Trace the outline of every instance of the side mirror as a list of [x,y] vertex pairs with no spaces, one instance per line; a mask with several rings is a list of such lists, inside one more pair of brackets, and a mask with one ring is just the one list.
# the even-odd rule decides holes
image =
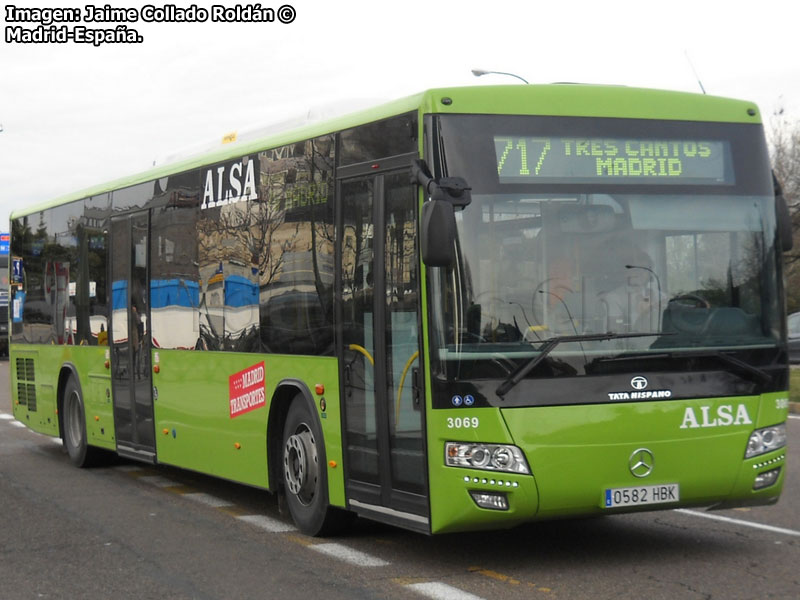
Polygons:
[[422,186],[430,200],[423,203],[421,217],[421,248],[422,260],[427,266],[450,267],[455,263],[455,252],[456,228],[454,211],[456,206],[463,208],[471,204],[471,189],[463,178],[453,177],[433,179],[425,162],[417,159],[412,166],[411,181]]
[[421,222],[421,235],[420,239],[422,259],[427,266],[436,267],[451,267],[455,261],[455,253],[454,246],[456,235],[456,229],[453,203],[443,200],[429,200],[422,205]]
[[791,215],[787,204],[783,195],[782,188],[773,171],[773,178],[777,226],[782,252],[790,251],[793,247],[793,232]]

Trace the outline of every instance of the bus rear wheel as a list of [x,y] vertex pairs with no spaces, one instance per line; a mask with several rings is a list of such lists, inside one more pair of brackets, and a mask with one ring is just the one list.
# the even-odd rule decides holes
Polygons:
[[80,387],[74,376],[70,376],[64,390],[63,413],[63,441],[71,462],[78,467],[88,467],[97,463],[99,456],[100,450],[89,446],[87,441],[86,424],[84,404]]
[[315,416],[311,413],[302,397],[298,396],[291,403],[284,426],[283,443],[282,470],[286,501],[290,513],[296,525],[303,533],[313,536],[329,535],[342,526],[346,519],[344,513],[328,505],[328,492],[325,453],[321,430]]

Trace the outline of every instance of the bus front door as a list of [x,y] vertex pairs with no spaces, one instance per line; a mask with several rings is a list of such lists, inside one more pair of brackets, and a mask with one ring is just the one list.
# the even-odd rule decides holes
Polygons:
[[148,212],[140,212],[132,215],[113,218],[111,224],[111,262],[112,300],[110,343],[114,418],[118,453],[123,456],[151,462],[155,461],[155,435],[150,354],[148,274]]
[[340,180],[341,216],[339,247],[339,290],[342,331],[340,357],[343,400],[346,486],[348,505],[352,510],[409,528],[425,531],[429,529],[428,491],[424,429],[424,402],[420,372],[419,295],[417,246],[417,197],[407,169],[398,169]]

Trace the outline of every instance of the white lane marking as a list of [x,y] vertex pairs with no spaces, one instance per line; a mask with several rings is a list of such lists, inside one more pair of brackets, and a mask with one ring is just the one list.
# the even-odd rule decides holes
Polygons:
[[233,506],[234,504],[228,501],[209,494],[197,492],[199,493],[190,493],[182,494],[182,497],[187,498],[193,501],[209,506],[217,508]]
[[0,413],[0,420],[13,420],[14,418],[14,416],[10,414],[2,413]]
[[23,423],[18,421],[9,421],[10,425],[20,428],[24,428],[27,426]]
[[323,543],[321,544],[314,544],[308,547],[314,550],[356,566],[365,567],[379,567],[391,564],[384,560],[353,549],[341,544],[335,543]]
[[264,515],[256,515],[244,515],[236,517],[238,519],[251,524],[270,533],[278,533],[296,531],[294,526],[279,520],[268,517]]
[[419,594],[435,600],[483,600],[478,596],[440,582],[426,582],[422,583],[409,584],[405,587]]
[[28,430],[32,433],[43,440],[49,441],[57,444],[62,445],[62,439],[59,437],[55,437],[49,434],[37,432],[32,430]]
[[155,486],[161,488],[171,487],[179,485],[179,484],[171,480],[159,475],[155,475],[153,476],[144,476],[136,478],[139,480]]
[[800,420],[800,416],[796,415],[788,415],[788,417],[789,419]]
[[686,509],[673,509],[680,513],[738,525],[756,528],[771,532],[794,536],[800,536],[800,531],[767,525],[713,514],[704,513]]

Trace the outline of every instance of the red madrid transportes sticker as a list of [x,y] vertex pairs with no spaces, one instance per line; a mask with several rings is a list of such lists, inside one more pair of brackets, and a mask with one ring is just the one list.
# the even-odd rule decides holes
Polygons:
[[265,405],[265,363],[262,362],[229,376],[229,387],[230,419],[259,408]]

